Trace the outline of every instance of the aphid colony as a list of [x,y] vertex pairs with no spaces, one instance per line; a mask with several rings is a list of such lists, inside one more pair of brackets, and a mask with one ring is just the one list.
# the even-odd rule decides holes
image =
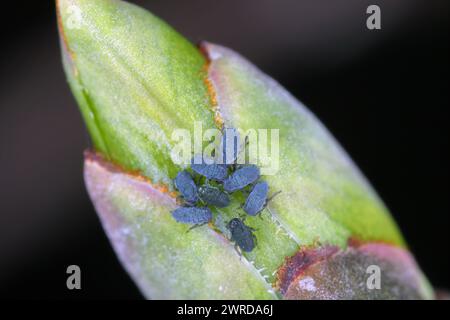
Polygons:
[[[183,201],[183,205],[174,210],[172,214],[176,221],[197,226],[209,223],[213,217],[210,207],[223,208],[230,205],[230,197],[234,192],[246,189],[250,189],[242,208],[249,216],[256,216],[264,209],[271,198],[268,198],[269,188],[267,182],[263,181],[258,182],[260,175],[260,170],[256,165],[248,164],[240,165],[236,163],[239,151],[239,137],[235,128],[224,128],[220,148],[222,152],[223,161],[219,164],[212,159],[206,159],[200,155],[194,156],[191,162],[191,167],[193,174],[186,170],[180,171],[174,180],[175,187],[179,192]],[[254,229],[246,225],[244,219],[234,218],[225,225],[231,234],[231,239],[242,251],[249,252],[253,250],[256,245],[256,238],[253,233]],[[228,146],[233,143],[232,151]]]

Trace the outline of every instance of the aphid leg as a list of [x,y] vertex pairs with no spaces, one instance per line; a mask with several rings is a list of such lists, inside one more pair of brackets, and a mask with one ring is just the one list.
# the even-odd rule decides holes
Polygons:
[[276,192],[274,194],[266,200],[266,205],[274,198],[282,192],[281,190]]
[[200,224],[196,224],[190,227],[186,232],[187,233],[196,228],[204,225],[208,223],[206,222]]
[[[267,199],[262,210],[266,209],[270,201],[274,199],[273,198],[280,194],[282,192],[281,190],[276,192],[270,197],[268,198]],[[259,213],[259,214],[261,218],[261,214],[262,212]]]
[[191,202],[184,199],[183,196],[180,195],[176,197],[176,201],[177,205],[187,207],[191,207],[195,206],[196,203],[195,202]]
[[239,256],[240,260],[242,259],[242,253],[238,245],[235,243],[234,245],[234,249],[235,249]]

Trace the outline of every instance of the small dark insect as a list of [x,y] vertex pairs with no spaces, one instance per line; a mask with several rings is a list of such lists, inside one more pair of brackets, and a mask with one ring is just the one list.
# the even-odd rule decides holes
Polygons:
[[188,171],[184,170],[180,172],[179,172],[176,177],[174,181],[175,186],[177,189],[181,194],[184,200],[189,204],[190,204],[194,205],[198,200],[197,186],[196,185],[192,177]]
[[230,230],[231,236],[231,241],[234,241],[236,246],[238,246],[242,251],[247,252],[251,252],[255,248],[256,244],[256,238],[253,233],[254,229],[244,224],[242,220],[238,218],[234,218],[227,224],[227,228]]
[[225,165],[217,164],[211,162],[211,164],[206,163],[202,156],[203,155],[197,155],[192,158],[191,163],[191,167],[193,171],[201,175],[206,177],[208,179],[215,180],[220,182],[226,179],[228,174],[228,170]]
[[243,210],[248,214],[252,216],[255,216],[262,211],[273,198],[282,191],[275,192],[271,197],[267,198],[269,188],[267,182],[263,181],[256,184],[248,196],[243,206]]
[[211,210],[207,207],[180,207],[172,211],[172,215],[176,221],[182,223],[198,225],[207,223],[212,220],[212,214]]
[[200,199],[204,201],[206,203],[220,208],[227,207],[230,203],[230,199],[227,193],[223,192],[219,188],[205,184],[205,185],[199,187],[198,192]]
[[240,145],[239,132],[234,128],[224,128],[222,134],[222,138],[220,146],[221,153],[221,163],[228,165],[234,165],[237,159],[239,153]]
[[247,186],[255,182],[260,176],[260,172],[259,168],[255,165],[248,165],[238,169],[229,176],[224,182],[224,190],[228,192],[233,192],[242,189]]
[[267,197],[269,188],[267,182],[263,181],[256,184],[248,196],[243,207],[244,211],[248,214],[252,216],[256,216],[259,212],[263,210],[266,205],[267,201]]

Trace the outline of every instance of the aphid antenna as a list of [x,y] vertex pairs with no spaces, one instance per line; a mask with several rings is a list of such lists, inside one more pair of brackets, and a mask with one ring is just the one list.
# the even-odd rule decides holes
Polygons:
[[195,205],[195,203],[187,202],[189,201],[184,201],[184,206],[189,207],[194,207]]
[[204,225],[208,223],[206,221],[205,223],[197,224],[194,225],[189,228],[188,229],[186,232],[187,233],[196,228]]
[[235,242],[234,246],[234,250],[235,249],[239,257],[240,261],[242,261],[242,259],[243,255],[241,250],[237,244]]
[[266,205],[278,195],[283,191],[280,190],[276,192],[266,200]]

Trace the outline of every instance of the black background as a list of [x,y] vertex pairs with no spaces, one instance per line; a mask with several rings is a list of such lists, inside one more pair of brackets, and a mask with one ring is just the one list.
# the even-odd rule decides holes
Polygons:
[[[358,0],[326,1],[269,1],[168,1],[135,1],[167,21],[194,42],[204,39],[231,47],[245,56],[287,88],[316,114],[337,138],[367,176],[393,213],[421,267],[435,287],[450,288],[449,263],[449,175],[448,166],[449,50],[448,41],[449,1],[404,0],[371,2]],[[5,1],[0,7],[0,167],[2,171],[0,187],[0,296],[12,298],[140,298],[140,294],[118,262],[103,232],[84,188],[82,177],[82,152],[89,140],[62,71],[53,1]],[[68,291],[65,286],[65,268],[71,264],[81,265],[82,273],[82,291]],[[370,31],[365,27],[365,10],[369,4],[379,4],[382,11],[382,30]]]

